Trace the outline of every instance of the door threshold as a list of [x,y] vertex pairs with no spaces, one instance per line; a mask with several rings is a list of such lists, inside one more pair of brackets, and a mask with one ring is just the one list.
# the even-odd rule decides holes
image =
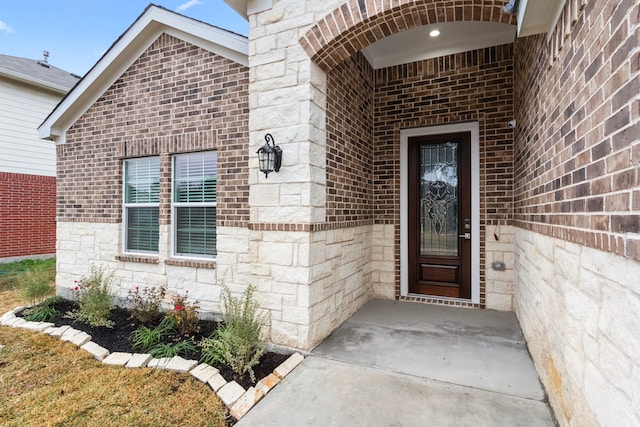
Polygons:
[[479,304],[474,303],[472,299],[458,298],[446,297],[431,295],[426,295],[413,293],[409,293],[406,295],[401,295],[400,298],[402,300],[406,300],[424,303],[437,304],[453,306],[472,308],[480,308]]

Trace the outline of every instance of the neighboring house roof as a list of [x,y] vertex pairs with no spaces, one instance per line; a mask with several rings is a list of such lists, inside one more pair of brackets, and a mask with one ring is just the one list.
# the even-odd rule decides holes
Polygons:
[[22,81],[30,84],[55,90],[62,93],[66,93],[79,81],[80,77],[56,67],[46,62],[0,54],[0,75],[16,80]]
[[158,6],[150,4],[137,19],[116,41],[80,81],[57,106],[38,128],[40,138],[55,140],[59,143],[64,143],[67,129],[94,104],[97,100],[140,56],[161,34],[165,33],[248,67],[248,41],[246,37],[179,14]]

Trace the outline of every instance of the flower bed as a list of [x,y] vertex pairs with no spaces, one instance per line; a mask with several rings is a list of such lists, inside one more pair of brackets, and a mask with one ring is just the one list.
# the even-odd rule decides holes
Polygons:
[[[78,303],[61,299],[53,305],[58,314],[51,322],[57,327],[67,325],[90,335],[93,342],[103,347],[111,352],[140,353],[139,349],[134,348],[129,338],[132,332],[145,324],[133,317],[131,311],[126,309],[117,307],[111,310],[109,319],[114,323],[111,327],[103,326],[92,326],[65,315],[78,309]],[[290,356],[267,351],[261,358],[259,364],[254,367],[256,379],[264,378]],[[196,344],[200,339],[210,336],[218,327],[221,323],[208,320],[198,320],[199,330],[190,337]],[[222,364],[217,364],[213,366],[218,369],[223,377],[228,380],[234,380],[246,389],[256,384],[247,377],[238,378],[230,368]],[[200,361],[202,357],[201,348],[196,345],[196,351],[183,353],[179,355],[186,359],[191,359]],[[164,343],[170,345],[181,341],[182,337],[177,334],[167,335]],[[154,327],[161,322],[163,315],[158,315],[145,326]],[[24,315],[24,310],[15,314],[19,317]]]

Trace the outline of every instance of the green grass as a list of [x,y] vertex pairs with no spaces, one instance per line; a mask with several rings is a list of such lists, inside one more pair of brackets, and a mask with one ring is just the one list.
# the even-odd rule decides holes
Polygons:
[[[0,352],[0,424],[7,427],[40,426],[171,426],[184,425],[226,427],[226,408],[207,385],[198,381],[188,374],[178,374],[150,369],[128,369],[103,365],[84,351],[71,344],[53,338],[45,334],[0,326],[0,344],[6,346]],[[55,275],[55,260],[0,264],[0,271],[6,272],[0,278],[0,315],[24,303],[16,287],[18,278],[27,270],[50,269]]]
[[18,285],[20,277],[27,272],[44,272],[49,276],[51,280],[55,280],[55,267],[56,263],[55,258],[50,258],[52,259],[40,260],[27,259],[20,261],[9,263],[0,264],[0,291],[15,289]]

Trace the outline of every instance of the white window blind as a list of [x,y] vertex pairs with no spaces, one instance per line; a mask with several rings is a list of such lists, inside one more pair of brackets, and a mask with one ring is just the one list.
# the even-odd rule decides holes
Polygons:
[[125,224],[125,252],[158,253],[159,229],[159,193],[160,171],[158,156],[149,158],[129,159],[124,161],[124,213],[123,217]]
[[178,155],[174,157],[173,196],[172,202],[173,210],[174,246],[174,254],[178,256],[215,257],[217,252],[216,231],[217,175],[217,155],[215,151]]

